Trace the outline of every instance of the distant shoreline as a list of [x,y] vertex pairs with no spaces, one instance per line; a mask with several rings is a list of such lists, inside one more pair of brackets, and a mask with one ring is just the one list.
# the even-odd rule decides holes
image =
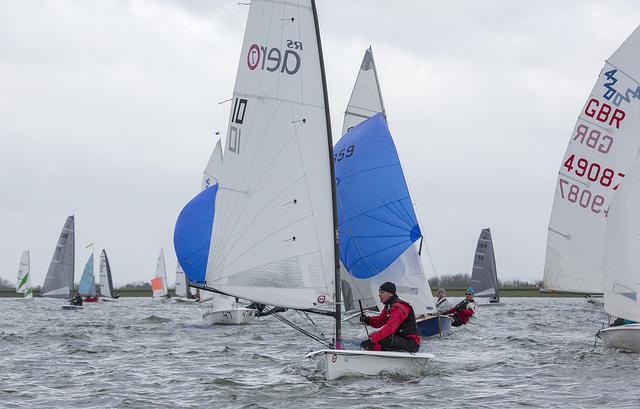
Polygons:
[[[500,289],[500,296],[506,298],[531,297],[547,298],[570,297],[584,297],[585,294],[558,292],[541,292],[535,287],[525,287],[523,288],[508,288]],[[151,297],[152,293],[150,289],[116,289],[115,292],[120,293],[121,297]],[[451,297],[460,297],[464,296],[465,288],[447,288],[448,295]],[[14,289],[0,289],[0,298],[14,298],[17,296]],[[175,296],[174,290],[169,289],[169,293],[171,297]],[[39,291],[34,289],[34,296],[39,296]],[[435,289],[433,293],[435,297]]]

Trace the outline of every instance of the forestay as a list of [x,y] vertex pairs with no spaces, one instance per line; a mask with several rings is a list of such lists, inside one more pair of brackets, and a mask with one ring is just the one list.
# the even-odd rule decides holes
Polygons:
[[335,295],[334,276],[335,270],[334,231],[329,133],[317,34],[311,0],[303,1],[251,1],[232,101],[221,180],[215,204],[216,209],[206,277],[207,285],[232,295],[260,303],[298,309],[317,308],[331,309]]
[[604,292],[604,308],[611,315],[634,321],[640,322],[640,298],[638,293],[640,288],[640,161],[636,161],[634,167],[625,177],[625,182],[618,190],[612,203],[607,220],[605,239]]
[[107,257],[106,250],[103,249],[100,256],[99,278],[100,286],[100,295],[106,297],[113,298],[113,285],[111,271],[109,262]]
[[386,281],[395,282],[400,297],[411,303],[417,315],[431,312],[434,306],[433,300],[417,249],[414,244],[422,236],[401,165],[384,116],[381,112],[353,128],[334,146],[341,261],[355,281],[366,280],[370,286],[369,293],[377,295],[380,284]]
[[616,190],[625,183],[628,171],[636,156],[639,145],[639,109],[640,87],[638,83],[640,76],[640,32],[637,28],[605,64],[590,95],[579,116],[563,158],[558,176],[552,212],[549,225],[543,287],[552,290],[591,293],[603,293],[602,273],[605,225],[610,204]]
[[490,229],[487,228],[482,230],[478,239],[473,262],[472,275],[470,281],[470,286],[474,289],[476,297],[486,297],[499,298],[497,272],[494,251]]
[[59,237],[46,277],[43,285],[42,294],[43,297],[65,298],[70,298],[73,290],[74,282],[75,243],[74,216],[69,216],[66,220]]
[[90,297],[96,297],[96,290],[93,263],[94,258],[92,253],[85,265],[79,286],[78,293],[83,296]]

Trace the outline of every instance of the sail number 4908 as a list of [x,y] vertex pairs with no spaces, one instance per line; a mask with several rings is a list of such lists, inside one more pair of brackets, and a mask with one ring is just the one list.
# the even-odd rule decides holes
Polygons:
[[[609,168],[602,169],[601,165],[595,162],[590,163],[587,159],[579,157],[572,153],[563,164],[564,168],[580,177],[585,177],[592,182],[599,182],[604,187],[609,187],[612,185],[616,172]],[[623,178],[625,174],[618,172],[616,176]],[[619,183],[613,187],[613,190],[617,190]]]

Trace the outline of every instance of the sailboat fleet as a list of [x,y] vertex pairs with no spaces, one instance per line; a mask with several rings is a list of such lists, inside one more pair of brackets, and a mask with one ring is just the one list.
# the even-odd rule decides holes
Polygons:
[[[218,139],[202,177],[200,192],[180,212],[173,232],[176,258],[175,302],[208,304],[203,319],[210,324],[248,324],[269,314],[323,346],[304,355],[314,360],[329,380],[349,375],[376,375],[387,370],[419,375],[436,356],[427,352],[358,350],[343,338],[342,327],[349,319],[385,309],[378,294],[384,282],[394,282],[399,297],[411,304],[420,337],[444,336],[451,330],[452,318],[437,312],[423,264],[424,237],[390,128],[371,47],[366,50],[343,119],[342,134],[334,147],[332,136],[322,49],[315,0],[293,2],[253,1],[250,8],[235,82],[225,143]],[[640,352],[640,168],[637,101],[640,97],[640,66],[636,57],[640,29],[636,29],[606,62],[578,118],[560,166],[549,224],[543,286],[549,291],[603,294],[604,310],[615,319],[614,324],[597,332],[605,346]],[[65,299],[84,297],[84,302],[116,302],[110,264],[105,249],[100,252],[98,292],[94,275],[93,249],[82,273],[78,293],[74,294],[75,218],[69,215],[62,229],[40,295]],[[470,288],[481,305],[502,305],[491,229],[482,230],[474,250]],[[169,300],[165,256],[161,248],[151,282],[153,300]],[[289,309],[313,322],[312,316],[330,317],[332,331],[306,330],[281,313]],[[20,259],[16,292],[31,299],[30,254],[26,250]],[[83,308],[72,303],[66,309]]]

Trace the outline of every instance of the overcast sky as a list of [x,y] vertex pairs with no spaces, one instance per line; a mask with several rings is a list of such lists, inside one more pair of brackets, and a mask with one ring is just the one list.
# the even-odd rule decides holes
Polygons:
[[[225,134],[230,105],[217,103],[231,97],[248,8],[233,0],[199,1],[0,1],[0,277],[14,281],[22,250],[31,249],[32,284],[41,286],[66,215],[76,214],[76,281],[90,252],[84,246],[91,242],[108,251],[116,285],[152,278],[159,249],[164,247],[171,284],[176,264],[172,241],[174,222],[183,205],[199,191],[201,173],[216,142],[215,131]],[[334,135],[339,135],[343,113],[365,48],[372,44],[390,124],[438,275],[470,271],[480,229],[491,226],[500,279],[542,279],[548,223],[558,168],[577,117],[605,61],[640,22],[640,1],[363,1],[320,0],[318,6]]]

